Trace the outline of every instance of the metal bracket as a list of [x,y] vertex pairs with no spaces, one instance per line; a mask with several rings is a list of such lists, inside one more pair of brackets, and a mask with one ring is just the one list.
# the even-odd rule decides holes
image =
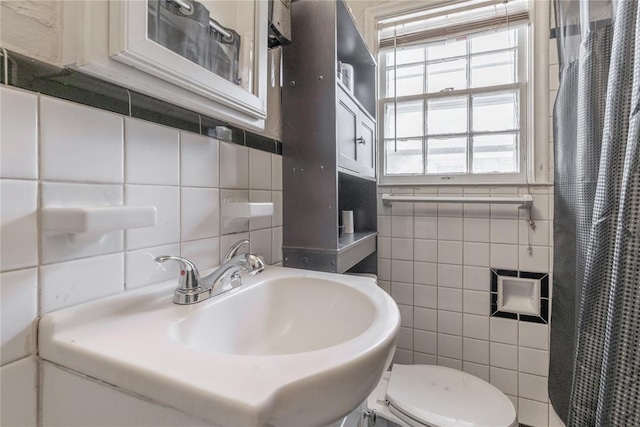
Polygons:
[[375,425],[377,421],[377,411],[374,409],[370,410],[363,410],[363,418],[365,419],[369,419],[371,420],[371,424],[369,425]]

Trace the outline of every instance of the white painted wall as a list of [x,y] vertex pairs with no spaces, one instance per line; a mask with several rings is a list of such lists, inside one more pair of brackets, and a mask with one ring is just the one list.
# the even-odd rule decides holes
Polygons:
[[62,31],[64,2],[53,0],[32,0],[28,1],[0,1],[0,45],[5,48],[55,65],[60,65],[62,58]]

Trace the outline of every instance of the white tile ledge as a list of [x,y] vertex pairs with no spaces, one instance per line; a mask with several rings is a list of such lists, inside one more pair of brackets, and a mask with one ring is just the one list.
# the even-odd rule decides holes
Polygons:
[[223,217],[236,217],[245,218],[256,217],[273,216],[274,212],[274,204],[271,202],[266,202],[264,203],[223,203],[221,212]]
[[44,231],[51,233],[71,233],[75,234],[98,233],[102,234],[117,230],[155,226],[157,222],[157,210],[155,206],[112,206],[108,207],[59,207],[42,208],[42,227]]

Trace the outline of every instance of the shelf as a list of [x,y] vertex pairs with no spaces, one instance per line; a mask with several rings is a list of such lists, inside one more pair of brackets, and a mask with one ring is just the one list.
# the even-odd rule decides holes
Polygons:
[[155,226],[157,222],[157,212],[154,206],[141,207],[133,206],[112,206],[110,207],[75,207],[43,208],[41,212],[43,230],[48,232],[80,234],[85,233],[105,233],[118,230],[147,227]]
[[272,202],[258,203],[253,203],[245,202],[243,203],[223,203],[221,210],[222,217],[229,218],[249,218],[256,217],[273,216],[274,210],[274,206]]
[[283,254],[288,267],[309,269],[339,273],[345,272],[375,251],[377,246],[377,231],[369,231],[367,232],[358,232],[351,234],[346,234],[339,238],[338,249],[332,249],[300,248],[288,247],[283,247]]
[[354,177],[360,179],[368,181],[376,182],[376,177],[362,175],[361,173],[345,168],[339,165],[337,169],[339,173],[346,174]]
[[339,237],[338,246],[338,253],[340,253],[354,249],[355,247],[366,243],[370,239],[375,239],[378,233],[374,231],[369,231],[365,232],[358,232],[347,234],[343,234],[343,236]]

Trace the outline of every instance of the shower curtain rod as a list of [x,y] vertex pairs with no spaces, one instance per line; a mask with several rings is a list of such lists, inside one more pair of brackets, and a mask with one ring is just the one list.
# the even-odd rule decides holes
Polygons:
[[[226,29],[212,19],[209,19],[209,25],[212,29],[220,34],[227,39],[232,39],[233,37]],[[192,7],[188,1],[184,0],[168,0],[173,2],[182,8],[188,11],[191,11]]]
[[476,203],[499,204],[519,204],[521,209],[531,209],[533,202],[533,197],[527,194],[522,196],[504,197],[497,196],[481,197],[455,196],[436,196],[426,195],[422,196],[406,195],[395,195],[386,193],[382,195],[382,200],[384,205],[390,205],[394,202],[435,203]]

